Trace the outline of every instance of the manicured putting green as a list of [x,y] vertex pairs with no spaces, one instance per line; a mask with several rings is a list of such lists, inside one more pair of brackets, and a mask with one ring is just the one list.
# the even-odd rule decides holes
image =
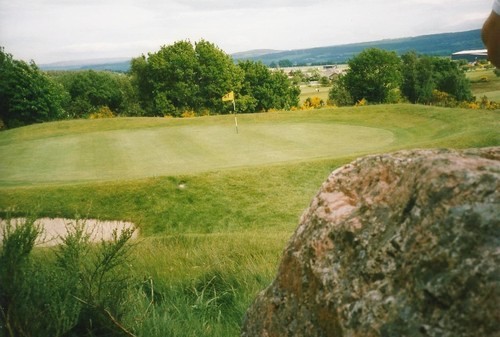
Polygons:
[[[53,134],[41,128],[23,140],[9,141],[0,139],[0,185],[19,185],[44,183],[128,179],[156,176],[197,173],[211,170],[304,160],[315,158],[343,156],[372,151],[394,142],[394,136],[390,131],[362,126],[298,121],[282,123],[267,119],[262,122],[253,120],[241,121],[237,135],[231,115],[226,117],[218,125],[211,122],[205,124],[195,120],[182,122],[159,120],[157,124],[141,126],[135,125],[132,119],[118,129],[102,130],[97,123],[95,128],[72,128],[66,132],[58,131],[57,123],[47,124],[46,128],[53,128]],[[35,136],[39,131],[40,137]]]

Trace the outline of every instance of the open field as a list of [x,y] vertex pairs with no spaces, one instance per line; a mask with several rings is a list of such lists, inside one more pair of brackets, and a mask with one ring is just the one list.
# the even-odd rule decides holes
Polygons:
[[458,148],[500,145],[500,112],[440,108],[409,105],[382,105],[363,107],[260,114],[239,116],[240,133],[235,135],[233,115],[191,119],[119,119],[76,121],[41,124],[0,133],[1,180],[0,187],[0,216],[10,213],[14,216],[36,215],[42,217],[88,218],[131,221],[141,228],[141,237],[135,246],[130,269],[137,277],[152,283],[157,300],[153,309],[148,307],[149,297],[141,298],[143,306],[137,306],[136,312],[149,314],[131,325],[139,336],[237,336],[244,312],[257,292],[264,288],[274,276],[281,251],[297,225],[299,217],[330,172],[360,155],[409,148],[447,147]]
[[301,86],[300,102],[301,106],[305,101],[307,98],[318,97],[326,103],[328,101],[328,97],[329,91],[332,87],[317,86],[309,85],[307,86]]

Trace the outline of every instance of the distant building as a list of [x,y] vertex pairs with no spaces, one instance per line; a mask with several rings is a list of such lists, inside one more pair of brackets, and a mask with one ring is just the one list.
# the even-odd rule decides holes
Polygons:
[[466,60],[469,62],[475,62],[481,60],[488,60],[487,50],[485,49],[481,49],[483,50],[468,50],[457,52],[452,54],[452,60]]

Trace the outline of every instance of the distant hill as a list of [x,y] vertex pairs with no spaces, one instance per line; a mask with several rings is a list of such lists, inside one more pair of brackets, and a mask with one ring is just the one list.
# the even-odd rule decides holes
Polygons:
[[[391,39],[361,43],[283,51],[267,49],[261,49],[235,53],[231,55],[234,60],[248,60],[261,61],[268,66],[281,60],[288,60],[297,65],[324,64],[340,64],[345,63],[351,58],[366,48],[378,48],[397,52],[399,55],[412,50],[422,54],[438,56],[449,56],[456,51],[479,49],[484,48],[480,35],[480,29],[454,33],[446,33],[395,39]],[[130,68],[130,58],[123,58],[119,59],[99,59],[52,63],[40,65],[42,70],[106,70],[120,72],[127,72]]]
[[78,60],[57,62],[48,64],[42,64],[38,66],[43,70],[49,71],[66,70],[106,70],[118,72],[125,72],[129,71],[131,58],[104,58],[102,59]]
[[232,54],[230,55],[235,59],[247,59],[259,57],[266,55],[270,55],[272,54],[284,52],[285,51],[280,50],[264,49],[258,49],[254,50],[246,51]]
[[294,64],[298,65],[319,64],[336,64],[345,63],[351,58],[366,48],[378,48],[397,52],[399,55],[409,51],[416,51],[417,53],[438,56],[449,56],[453,53],[461,50],[478,49],[484,48],[480,35],[480,29],[454,33],[446,33],[420,36],[396,39],[390,39],[370,42],[324,47],[276,52],[270,54],[251,57],[239,57],[237,54],[232,57],[236,59],[247,59],[261,61],[268,65],[273,63],[277,63],[281,60],[289,60]]

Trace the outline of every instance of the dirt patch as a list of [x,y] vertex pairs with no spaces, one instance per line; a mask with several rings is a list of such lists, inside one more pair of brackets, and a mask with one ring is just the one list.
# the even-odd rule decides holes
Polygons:
[[[135,229],[132,239],[134,239],[138,237],[139,232],[136,226],[131,222],[117,221],[105,221],[93,219],[84,219],[80,220],[60,218],[40,218],[34,222],[43,228],[43,232],[37,240],[37,246],[52,246],[60,244],[69,231],[76,226],[83,226],[86,233],[90,235],[90,240],[93,242],[99,242],[103,240],[108,241],[112,240],[114,230],[116,230],[119,235],[124,229]],[[11,223],[15,225],[24,223],[27,220],[23,218],[11,219]],[[6,220],[0,219],[0,227],[2,228],[6,224]],[[3,229],[0,233],[0,241],[3,240]]]

